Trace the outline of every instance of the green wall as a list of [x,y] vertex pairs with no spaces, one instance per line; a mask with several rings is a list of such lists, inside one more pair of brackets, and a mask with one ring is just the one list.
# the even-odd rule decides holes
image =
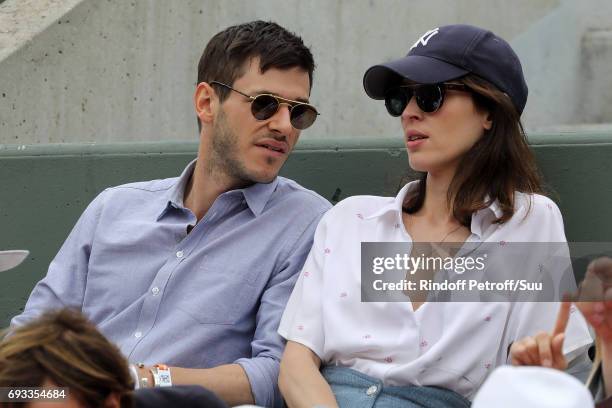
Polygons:
[[[5,326],[11,318],[22,309],[33,286],[46,272],[46,268],[88,202],[105,187],[134,181],[177,176],[183,168],[196,155],[197,143],[144,143],[140,144],[15,146],[0,145],[0,249],[29,249],[32,253],[26,262],[14,270],[0,274],[0,327]],[[609,242],[612,231],[612,182],[609,178],[612,167],[612,134],[561,134],[532,136],[530,140],[547,183],[553,192],[552,196],[563,212],[568,240]],[[303,139],[282,171],[282,175],[295,179],[303,185],[315,190],[332,202],[357,194],[394,195],[409,173],[406,152],[400,139],[370,139],[354,141],[341,140],[310,141]]]

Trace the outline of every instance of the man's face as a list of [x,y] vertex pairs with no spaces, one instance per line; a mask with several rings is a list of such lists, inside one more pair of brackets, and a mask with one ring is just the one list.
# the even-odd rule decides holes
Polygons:
[[[212,127],[209,165],[214,172],[219,172],[230,178],[235,185],[244,185],[254,182],[267,183],[274,180],[298,140],[300,132],[291,125],[289,106],[281,104],[277,112],[269,118],[261,121],[256,119],[251,112],[250,99],[231,90],[229,95],[220,106]],[[308,102],[310,83],[308,73],[300,68],[294,68],[283,70],[272,68],[261,74],[259,67],[259,60],[255,58],[248,63],[245,74],[234,82],[233,88],[248,95],[273,94],[288,99]]]

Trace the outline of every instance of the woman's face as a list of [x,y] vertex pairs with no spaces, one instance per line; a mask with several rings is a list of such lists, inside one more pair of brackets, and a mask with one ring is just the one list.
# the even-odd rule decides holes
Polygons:
[[404,138],[408,153],[410,166],[415,170],[432,173],[454,172],[461,159],[483,135],[486,130],[491,128],[491,123],[488,112],[478,110],[469,92],[454,90],[446,90],[443,104],[435,113],[424,113],[418,106],[414,97],[409,102],[401,116],[401,121],[404,132]]

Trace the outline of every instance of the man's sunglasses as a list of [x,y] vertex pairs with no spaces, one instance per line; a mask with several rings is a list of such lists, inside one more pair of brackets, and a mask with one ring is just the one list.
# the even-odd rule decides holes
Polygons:
[[263,94],[251,96],[235,89],[228,85],[217,81],[211,81],[210,84],[219,85],[225,87],[242,95],[250,99],[251,105],[251,112],[256,119],[262,121],[271,118],[278,110],[281,104],[288,104],[290,113],[290,122],[293,127],[300,130],[306,129],[312,125],[319,114],[314,106],[303,102],[286,99],[272,94]]
[[403,112],[413,96],[415,96],[417,105],[423,112],[430,113],[434,113],[442,106],[446,90],[452,90],[469,91],[469,89],[465,84],[451,83],[440,83],[438,84],[419,84],[403,85],[389,89],[385,95],[385,105],[389,114],[395,117],[401,116]]

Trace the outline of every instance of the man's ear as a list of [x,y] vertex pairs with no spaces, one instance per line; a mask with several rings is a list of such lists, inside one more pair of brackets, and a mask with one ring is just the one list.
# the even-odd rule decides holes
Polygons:
[[201,123],[211,123],[214,117],[218,102],[218,98],[213,88],[207,82],[202,82],[197,85],[194,96],[194,103],[196,114],[200,120]]

